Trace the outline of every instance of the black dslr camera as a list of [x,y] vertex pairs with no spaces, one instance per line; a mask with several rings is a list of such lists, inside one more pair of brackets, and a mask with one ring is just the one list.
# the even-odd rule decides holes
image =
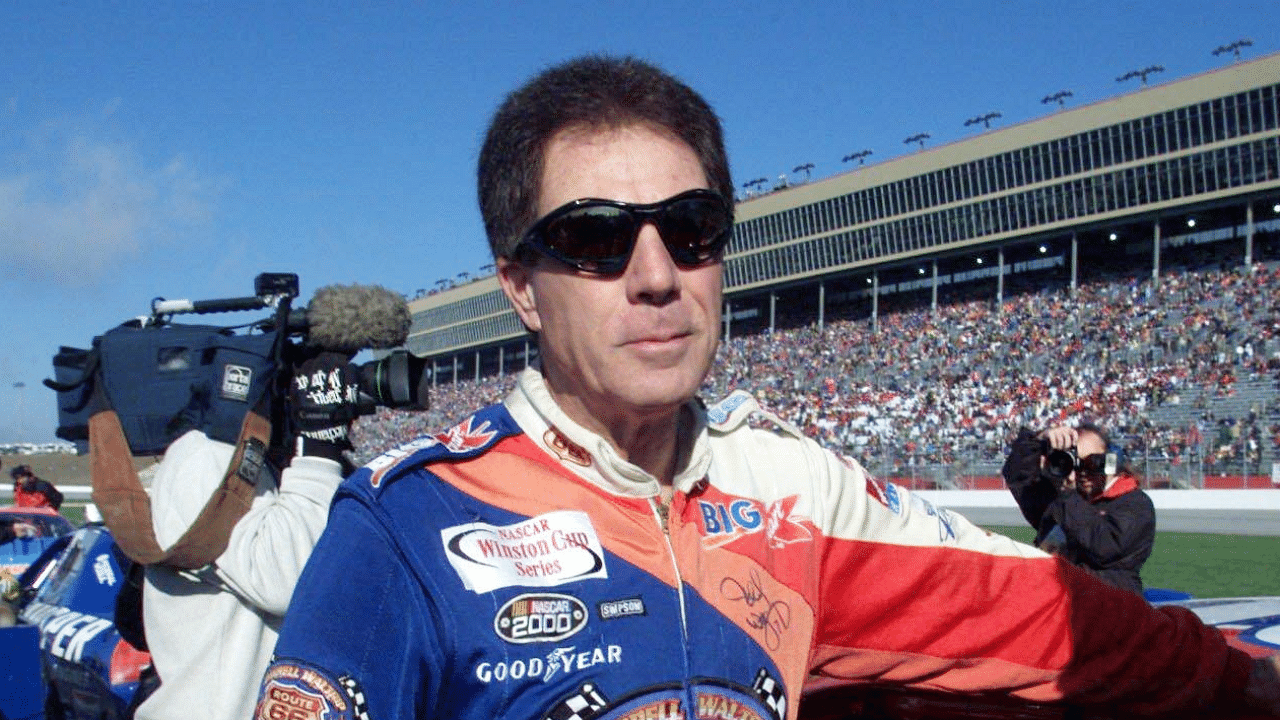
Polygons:
[[[312,353],[330,350],[352,355],[363,349],[389,349],[404,345],[411,319],[404,297],[378,286],[328,286],[319,289],[307,308],[294,310],[290,302],[298,295],[298,277],[291,273],[262,273],[255,278],[255,296],[201,301],[154,299],[151,315],[137,317],[94,338],[90,350],[63,346],[53,360],[55,379],[43,382],[58,394],[59,425],[55,434],[83,448],[88,438],[88,416],[101,409],[116,411],[133,455],[156,455],[187,430],[200,429],[216,440],[235,443],[245,414],[253,409],[272,419],[274,444],[289,432],[284,404],[292,369]],[[379,406],[426,410],[430,380],[425,361],[401,349],[359,366],[360,414],[370,414]],[[173,323],[174,313],[221,313],[250,310],[272,310],[269,316],[241,326],[216,326]]]
[[1042,453],[1045,459],[1043,469],[1044,475],[1060,486],[1078,467],[1078,456],[1075,447],[1062,450],[1052,448],[1049,444],[1048,440],[1044,440]]

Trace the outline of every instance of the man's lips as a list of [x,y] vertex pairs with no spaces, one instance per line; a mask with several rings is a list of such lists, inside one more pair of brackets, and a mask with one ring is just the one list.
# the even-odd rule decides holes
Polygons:
[[681,340],[692,335],[691,331],[674,331],[670,332],[663,332],[651,333],[630,339],[622,343],[625,345],[659,345]]

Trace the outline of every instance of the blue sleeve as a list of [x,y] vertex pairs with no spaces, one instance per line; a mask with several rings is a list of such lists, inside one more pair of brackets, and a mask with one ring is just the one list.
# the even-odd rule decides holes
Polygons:
[[436,715],[432,702],[438,695],[442,644],[437,636],[440,617],[404,562],[399,549],[376,516],[376,511],[349,495],[338,496],[327,527],[302,574],[285,617],[271,665],[264,676],[254,717],[261,720],[327,718],[424,718]]

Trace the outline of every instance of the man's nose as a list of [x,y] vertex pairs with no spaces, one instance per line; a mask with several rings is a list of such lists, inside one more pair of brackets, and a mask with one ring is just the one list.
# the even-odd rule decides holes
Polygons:
[[664,244],[656,227],[651,223],[647,223],[642,226],[626,271],[628,295],[633,299],[659,303],[666,302],[679,290],[679,268]]

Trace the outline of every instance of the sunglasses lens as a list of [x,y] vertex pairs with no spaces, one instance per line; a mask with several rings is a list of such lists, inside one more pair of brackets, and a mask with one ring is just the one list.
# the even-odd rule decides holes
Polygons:
[[703,198],[685,198],[667,206],[657,219],[660,234],[675,261],[681,265],[692,266],[702,264],[712,259],[723,247],[727,240],[730,221],[723,205],[711,199]]
[[606,273],[619,271],[629,255],[634,235],[635,222],[630,214],[619,208],[603,205],[580,207],[558,218],[547,227],[543,239],[545,243],[559,258],[585,271]]
[[1106,455],[1103,453],[1096,453],[1080,459],[1078,467],[1081,472],[1088,475],[1098,475],[1104,473]]

